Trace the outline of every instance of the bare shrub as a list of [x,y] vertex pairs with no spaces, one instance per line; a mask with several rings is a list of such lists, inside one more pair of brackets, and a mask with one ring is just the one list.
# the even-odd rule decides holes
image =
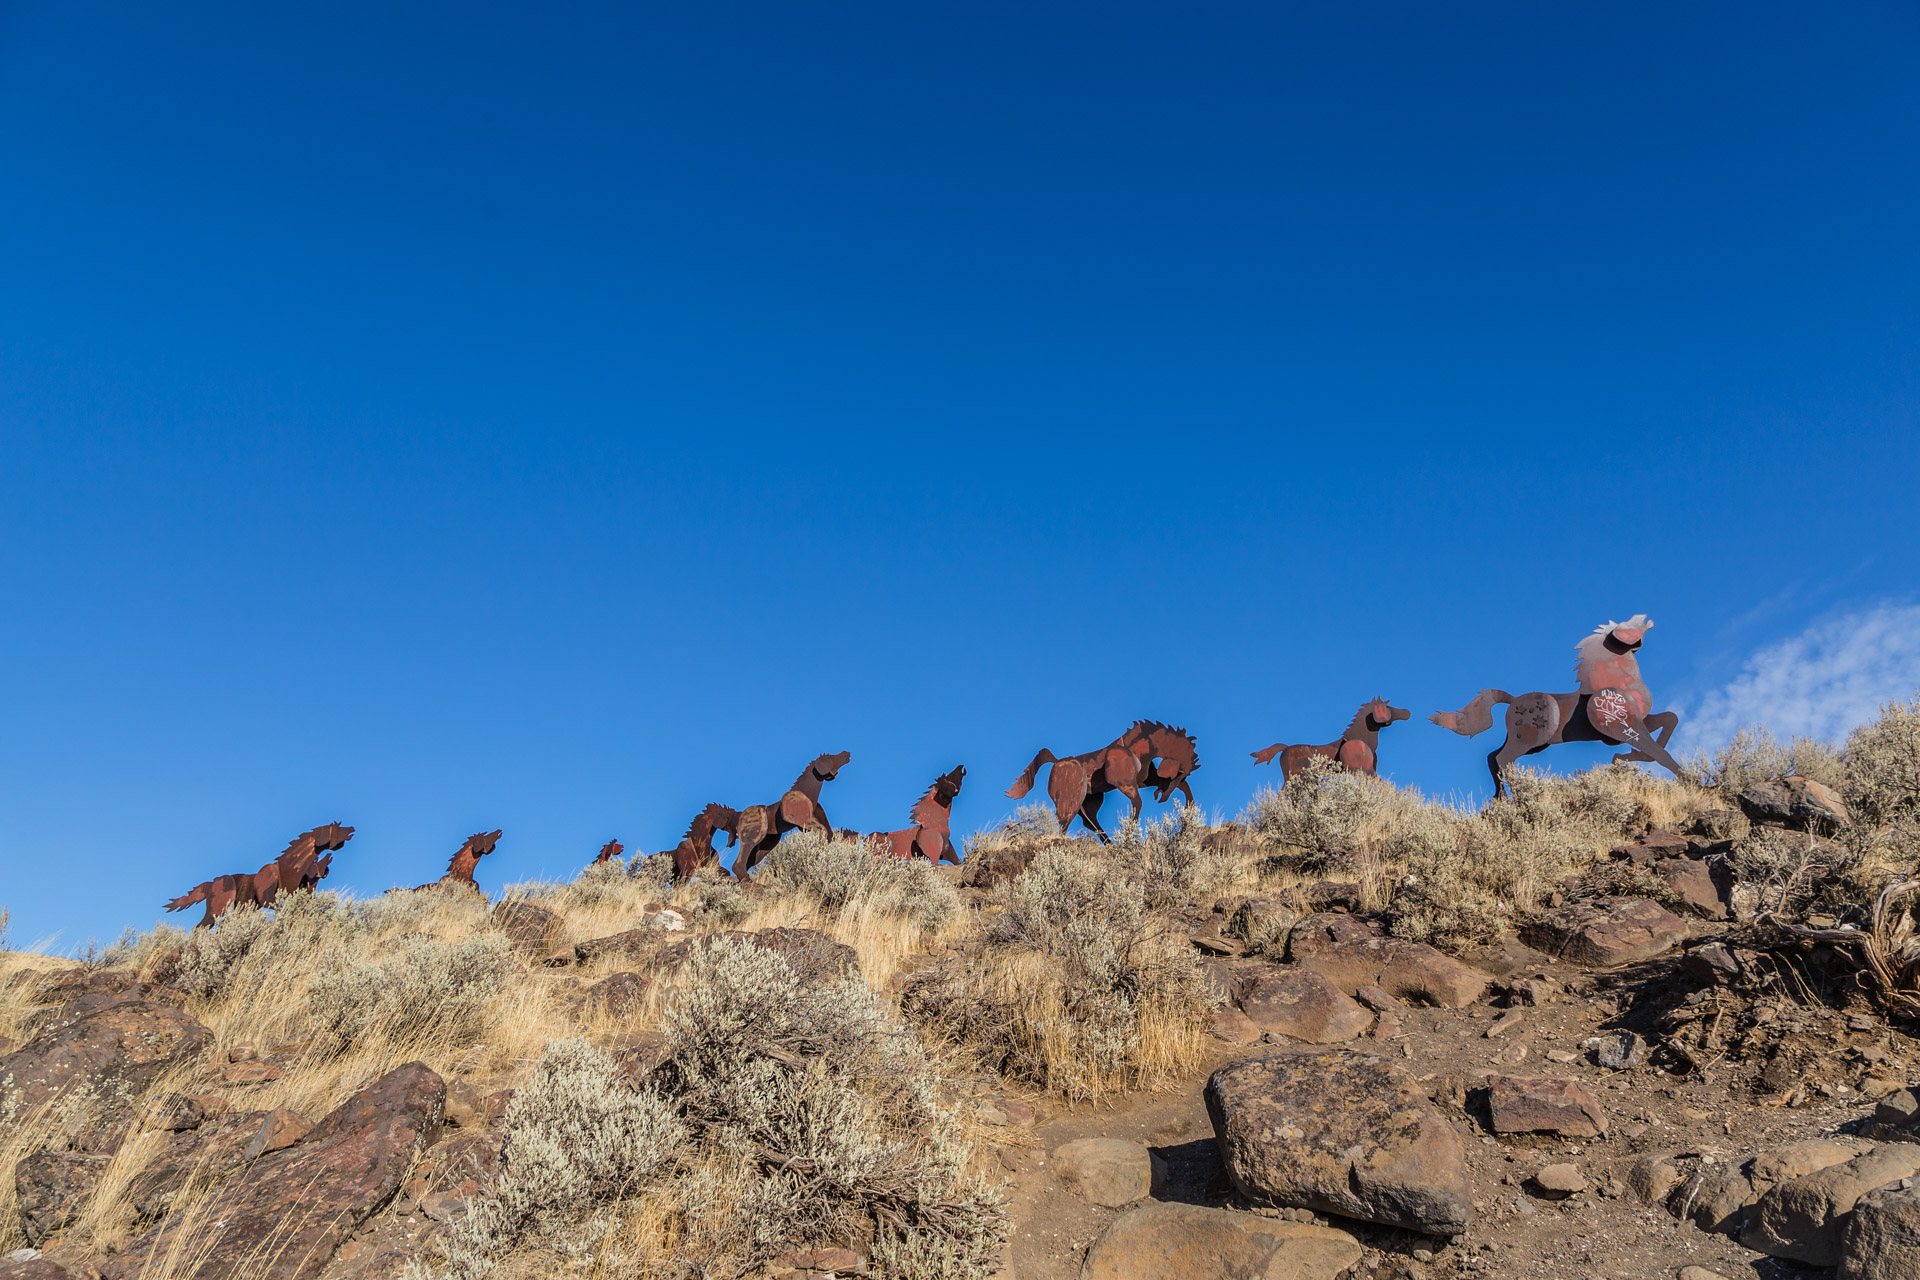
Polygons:
[[1739,728],[1728,742],[1714,752],[1696,754],[1682,761],[1697,784],[1717,794],[1726,805],[1735,803],[1741,793],[1755,785],[1796,773],[1837,789],[1845,783],[1846,771],[1840,755],[1831,745],[1809,737],[1796,737],[1783,747],[1766,727],[1750,725]]
[[356,960],[344,954],[314,976],[308,992],[314,1030],[337,1052],[376,1035],[393,1044],[430,1033],[455,1042],[476,1039],[489,1023],[489,1005],[516,967],[507,938],[495,933],[478,933],[450,942],[427,936],[408,936],[402,955],[384,960]]
[[1071,848],[1043,848],[1026,872],[995,890],[1004,906],[965,967],[952,966],[911,988],[907,1006],[913,1017],[969,1044],[997,1070],[1072,1098],[1091,1098],[1121,1087],[1158,1084],[1195,1063],[1209,1010],[1191,946],[1175,921],[1148,908],[1148,889],[1123,862],[1103,863]]
[[1137,825],[1129,818],[1122,822],[1107,856],[1111,862],[1124,868],[1125,875],[1143,885],[1148,906],[1163,907],[1204,900],[1252,876],[1251,859],[1227,848],[1208,849],[1205,841],[1210,829],[1204,814],[1196,807],[1184,807],[1174,813]]
[[446,1249],[452,1276],[482,1276],[522,1235],[543,1225],[570,1220],[599,1203],[630,1195],[641,1181],[670,1162],[687,1137],[687,1127],[669,1101],[656,1092],[633,1088],[611,1055],[579,1038],[549,1042],[531,1078],[515,1093],[505,1115],[502,1166],[490,1196],[452,1224]]
[[1392,784],[1371,775],[1354,773],[1325,758],[1314,757],[1278,789],[1264,788],[1257,793],[1241,821],[1262,841],[1273,847],[1275,864],[1309,874],[1345,867],[1364,843],[1382,834],[1399,808],[1399,796]]
[[692,879],[682,890],[678,900],[691,918],[707,925],[722,929],[734,927],[752,915],[753,905],[739,881],[731,877],[705,871]]
[[[357,930],[357,921],[335,894],[304,891],[280,895],[270,915],[252,904],[239,904],[225,913],[215,929],[196,929],[184,935],[167,981],[203,999],[220,999],[244,987],[244,975],[298,962],[322,947],[326,941]],[[123,939],[116,947],[131,958],[151,955],[180,933],[163,924],[148,938]]]
[[1920,692],[1906,703],[1894,699],[1883,706],[1878,719],[1854,728],[1844,748],[1844,776],[1839,786],[1856,817],[1872,826],[1920,825]]
[[810,895],[824,911],[837,912],[853,904],[867,904],[875,913],[912,918],[926,932],[938,932],[960,909],[956,890],[929,863],[916,858],[902,859],[880,855],[864,842],[846,841],[813,832],[797,832],[781,842],[756,872],[778,889]]

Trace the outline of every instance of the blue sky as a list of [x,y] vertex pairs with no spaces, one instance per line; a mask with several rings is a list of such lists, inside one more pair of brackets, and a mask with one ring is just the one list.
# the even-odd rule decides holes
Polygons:
[[[1012,809],[1001,792],[1038,746],[1087,751],[1142,716],[1185,723],[1201,740],[1200,801],[1230,815],[1267,776],[1246,754],[1272,741],[1326,741],[1376,692],[1418,713],[1383,738],[1384,771],[1438,794],[1481,794],[1486,750],[1423,722],[1483,687],[1566,689],[1575,640],[1608,617],[1654,616],[1643,666],[1658,698],[1722,726],[1791,686],[1800,718],[1896,694],[1915,683],[1920,562],[1911,528],[1920,410],[1920,17],[1911,5],[1055,6],[140,6],[3,6],[0,16],[0,889],[16,941],[108,939],[199,879],[261,865],[296,831],[332,819],[359,827],[328,884],[370,891],[432,879],[465,834],[505,828],[482,883],[571,874],[608,837],[663,850],[704,802],[771,801],[817,752],[854,753],[825,800],[838,824],[890,828],[939,771],[969,766],[955,822],[971,830]],[[1544,759],[1577,768],[1603,753],[1571,747]]]

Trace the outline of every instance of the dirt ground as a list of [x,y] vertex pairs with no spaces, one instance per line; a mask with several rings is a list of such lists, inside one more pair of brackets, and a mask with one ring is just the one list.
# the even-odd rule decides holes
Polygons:
[[[1788,1011],[1779,1021],[1794,1029],[1773,1040],[1768,1060],[1738,1054],[1695,1070],[1661,1057],[1633,1070],[1607,1071],[1583,1045],[1591,1036],[1620,1027],[1651,1034],[1659,1018],[1698,989],[1672,957],[1609,972],[1565,966],[1510,940],[1500,949],[1463,957],[1500,977],[1543,976],[1563,993],[1544,1006],[1523,1009],[1519,1023],[1493,1039],[1485,1033],[1503,1010],[1485,1002],[1463,1010],[1418,1009],[1405,1019],[1403,1036],[1387,1042],[1360,1041],[1354,1046],[1397,1056],[1433,1093],[1462,1139],[1472,1181],[1476,1215],[1458,1243],[1333,1218],[1322,1220],[1353,1232],[1370,1251],[1359,1277],[1564,1277],[1570,1280],[1669,1280],[1691,1263],[1729,1277],[1773,1280],[1829,1274],[1758,1254],[1637,1199],[1624,1186],[1627,1169],[1651,1152],[1679,1157],[1683,1169],[1844,1130],[1873,1112],[1873,1103],[1843,1081],[1864,1048],[1875,1061],[1899,1063],[1914,1044],[1876,1021],[1870,1029],[1819,1006]],[[1002,1274],[1012,1280],[1061,1280],[1078,1275],[1087,1248],[1122,1211],[1091,1206],[1049,1171],[1046,1153],[1073,1138],[1116,1137],[1144,1143],[1166,1166],[1151,1195],[1166,1201],[1244,1208],[1226,1177],[1202,1097],[1207,1077],[1221,1065],[1249,1056],[1307,1051],[1309,1045],[1215,1045],[1206,1068],[1171,1091],[1125,1096],[1108,1104],[1072,1106],[1032,1097],[1037,1123],[999,1146],[1015,1228]],[[1475,1086],[1488,1073],[1565,1076],[1583,1081],[1602,1101],[1610,1131],[1600,1139],[1568,1142],[1541,1135],[1492,1135]],[[1523,1185],[1535,1169],[1560,1161],[1578,1165],[1589,1189],[1557,1201]],[[1775,1058],[1793,1062],[1796,1079],[1783,1091],[1761,1068]],[[1735,1018],[1752,1017],[1748,1002],[1709,992]],[[1514,1044],[1527,1046],[1519,1063],[1493,1061]]]

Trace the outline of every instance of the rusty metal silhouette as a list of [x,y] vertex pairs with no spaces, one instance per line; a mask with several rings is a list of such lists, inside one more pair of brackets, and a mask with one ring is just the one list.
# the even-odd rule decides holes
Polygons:
[[910,810],[909,817],[913,825],[906,829],[869,835],[866,839],[876,850],[903,859],[921,855],[935,864],[945,858],[959,865],[961,857],[951,838],[949,825],[952,803],[961,790],[965,774],[965,766],[957,766],[951,772],[939,776]]
[[620,856],[624,851],[624,846],[617,838],[609,841],[602,847],[594,860],[594,865],[604,864]]
[[1098,817],[1105,795],[1117,789],[1131,801],[1133,821],[1138,822],[1142,807],[1142,789],[1157,788],[1156,801],[1164,803],[1177,788],[1191,807],[1195,802],[1187,778],[1199,767],[1196,742],[1185,729],[1142,719],[1107,747],[1073,757],[1058,757],[1043,747],[1006,795],[1017,799],[1029,794],[1041,765],[1052,764],[1048,787],[1062,834],[1076,816],[1104,842],[1109,838]]
[[503,831],[498,829],[491,832],[476,833],[468,837],[452,856],[447,871],[438,881],[415,887],[416,891],[444,886],[463,886],[484,897],[474,877],[474,872],[480,858],[493,853]]
[[1410,719],[1409,709],[1391,707],[1383,698],[1376,697],[1360,707],[1340,739],[1324,745],[1290,745],[1278,743],[1250,754],[1257,764],[1267,764],[1278,755],[1284,779],[1291,779],[1311,758],[1320,757],[1332,759],[1350,771],[1372,775],[1377,773],[1378,734],[1393,722]]
[[331,856],[353,838],[354,828],[331,822],[296,836],[281,854],[254,873],[230,873],[202,883],[164,905],[168,912],[178,912],[198,903],[205,903],[203,918],[193,928],[208,928],[237,903],[251,903],[262,908],[271,907],[281,893],[312,889],[330,873]]
[[1630,748],[1612,758],[1616,762],[1635,761],[1661,764],[1679,777],[1684,771],[1665,749],[1680,720],[1675,712],[1651,712],[1652,697],[1640,674],[1636,655],[1653,623],[1642,614],[1623,622],[1603,624],[1576,646],[1578,690],[1559,694],[1532,692],[1516,697],[1500,689],[1485,689],[1458,712],[1436,712],[1429,719],[1464,736],[1473,736],[1493,726],[1492,707],[1506,703],[1507,740],[1487,758],[1497,797],[1506,796],[1505,769],[1516,760],[1562,742],[1601,741]]
[[676,883],[688,879],[701,869],[712,867],[724,875],[733,874],[721,863],[719,853],[712,843],[715,835],[724,831],[729,837],[729,846],[735,841],[740,814],[736,810],[717,803],[710,803],[692,820],[682,841],[666,855],[672,857],[673,867],[672,878]]
[[830,835],[834,829],[819,800],[822,784],[834,779],[840,769],[850,761],[850,752],[819,756],[807,767],[777,803],[752,806],[739,812],[735,834],[740,850],[733,867],[735,875],[749,873],[776,846],[783,835],[794,829],[814,830]]

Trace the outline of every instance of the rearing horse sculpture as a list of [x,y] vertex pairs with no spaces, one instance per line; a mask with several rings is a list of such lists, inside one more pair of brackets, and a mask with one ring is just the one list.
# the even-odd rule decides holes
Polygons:
[[1017,799],[1029,794],[1041,765],[1053,764],[1048,786],[1062,834],[1076,816],[1105,843],[1109,838],[1097,817],[1106,793],[1119,789],[1131,801],[1133,821],[1138,822],[1142,807],[1141,789],[1157,787],[1156,801],[1164,803],[1177,788],[1191,807],[1195,803],[1187,778],[1199,765],[1195,740],[1183,729],[1143,719],[1105,748],[1064,759],[1043,748],[1005,794]]
[[673,863],[673,881],[678,882],[691,877],[702,868],[712,866],[725,875],[732,874],[721,862],[712,841],[717,833],[727,832],[730,845],[735,837],[740,816],[737,811],[717,803],[710,803],[692,820],[683,839],[669,854]]
[[1395,721],[1407,720],[1411,715],[1408,709],[1391,707],[1384,699],[1376,697],[1360,707],[1340,739],[1325,745],[1290,745],[1278,743],[1251,754],[1256,763],[1265,764],[1279,756],[1283,779],[1291,779],[1312,757],[1331,758],[1350,771],[1372,775],[1377,774],[1378,732]]
[[871,834],[866,840],[878,851],[888,853],[897,858],[923,856],[935,864],[945,858],[959,865],[961,857],[951,838],[949,825],[952,803],[961,790],[965,772],[964,766],[957,766],[954,770],[938,777],[910,811],[911,827],[897,831]]
[[344,847],[354,834],[354,828],[331,822],[296,836],[282,853],[255,873],[231,873],[200,884],[164,906],[171,913],[204,901],[206,912],[194,928],[209,928],[236,903],[246,902],[269,908],[281,893],[313,888],[329,874],[332,853]]
[[473,875],[480,858],[494,852],[498,841],[503,833],[499,828],[491,832],[476,833],[468,837],[452,856],[446,873],[436,882],[416,887],[416,891],[441,886],[462,886],[484,897]]
[[733,866],[736,875],[750,872],[775,847],[786,832],[796,829],[815,830],[830,834],[833,828],[820,802],[822,784],[833,779],[850,760],[850,751],[831,755],[821,755],[813,761],[776,804],[752,806],[739,812],[735,836],[741,849]]
[[1615,762],[1638,761],[1659,763],[1679,777],[1685,774],[1665,748],[1680,720],[1674,711],[1651,713],[1651,694],[1640,675],[1636,655],[1654,622],[1641,613],[1625,622],[1603,624],[1576,646],[1578,691],[1556,694],[1533,692],[1516,697],[1500,689],[1484,689],[1460,711],[1433,713],[1431,721],[1469,737],[1492,727],[1492,707],[1505,702],[1508,739],[1487,758],[1497,798],[1507,794],[1503,771],[1515,760],[1561,742],[1602,741],[1631,748],[1614,757]]
[[616,838],[609,841],[601,848],[592,865],[598,865],[607,863],[620,856],[624,851],[624,845]]

